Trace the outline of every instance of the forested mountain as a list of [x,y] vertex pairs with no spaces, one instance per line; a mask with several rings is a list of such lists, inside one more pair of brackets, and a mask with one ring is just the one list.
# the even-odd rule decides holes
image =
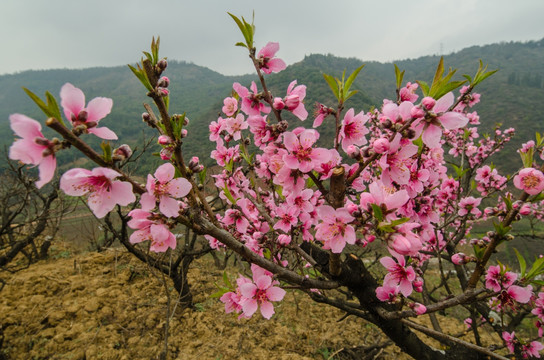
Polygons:
[[[534,131],[544,131],[544,39],[524,43],[514,42],[472,47],[444,56],[445,66],[458,69],[456,75],[460,80],[462,74],[474,75],[480,59],[492,69],[500,69],[497,73],[483,83],[476,90],[482,94],[482,102],[474,108],[480,113],[483,128],[490,130],[497,122],[518,129],[517,144],[534,137]],[[94,68],[79,70],[61,70],[27,71],[11,75],[0,76],[0,137],[2,146],[10,145],[13,138],[8,119],[9,114],[16,112],[23,113],[36,119],[43,120],[44,116],[22,90],[23,85],[42,97],[47,90],[57,97],[63,83],[70,82],[84,91],[87,101],[97,96],[111,97],[114,102],[112,113],[101,123],[116,132],[123,143],[137,146],[142,144],[142,131],[145,127],[141,121],[142,102],[150,102],[145,95],[145,90],[126,66],[105,68]],[[248,87],[252,80],[257,80],[254,75],[225,76],[203,67],[192,64],[170,60],[165,74],[171,79],[171,114],[186,112],[190,120],[189,135],[184,145],[191,149],[185,152],[207,158],[212,149],[208,139],[208,123],[217,119],[224,97],[229,96],[234,80]],[[275,96],[284,97],[288,83],[294,79],[300,84],[308,85],[306,106],[310,115],[317,100],[333,107],[333,98],[323,78],[323,73],[339,77],[344,69],[349,73],[365,62],[354,58],[339,58],[332,55],[309,55],[301,61],[290,66],[283,72],[266,77]],[[380,106],[383,98],[395,99],[393,63],[368,62],[352,87],[361,91],[349,100],[347,107],[353,107],[358,111],[369,110],[371,106]],[[406,70],[405,81],[423,80],[430,83],[440,56],[428,56],[415,59],[395,61],[400,70]],[[73,151],[71,155],[63,154],[59,158],[64,162],[75,160],[78,155]],[[333,134],[332,129],[323,133],[321,141],[328,141]],[[296,125],[312,126],[313,118],[303,123],[296,120]],[[515,164],[518,159],[501,159]],[[149,166],[144,166],[139,169],[145,171]],[[148,137],[153,133],[145,129]],[[96,138],[93,145],[99,144]]]

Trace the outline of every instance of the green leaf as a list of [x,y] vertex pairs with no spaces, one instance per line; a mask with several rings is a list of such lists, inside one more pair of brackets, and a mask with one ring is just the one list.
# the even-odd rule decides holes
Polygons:
[[223,273],[223,281],[226,286],[230,289],[234,289],[234,288],[231,283],[225,270]]
[[517,258],[520,265],[520,270],[522,278],[523,277],[525,277],[526,269],[526,262],[522,255],[518,252],[518,250],[514,248],[515,253]]
[[247,47],[247,45],[242,42],[239,42],[234,45],[237,46],[248,48]]
[[[353,82],[358,75],[360,71],[364,68],[365,64],[363,64],[355,70],[354,71],[348,78],[344,84],[343,89],[344,87],[344,92],[349,92],[351,86]],[[347,100],[347,97],[346,99],[343,100]]]
[[248,24],[242,16],[242,20],[239,19],[239,18],[232,14],[228,12],[228,14],[236,23],[243,35],[246,41],[246,47],[249,49],[253,47],[253,36],[255,27],[251,24]]
[[381,207],[375,204],[371,204],[372,209],[373,209],[374,216],[380,223],[383,219],[383,213]]
[[344,98],[344,102],[347,101],[347,100],[358,92],[358,90],[353,90],[349,92]]
[[485,252],[485,248],[481,247],[477,245],[474,245],[473,247],[474,253],[477,259],[482,259],[483,256]]
[[338,85],[335,79],[331,76],[327,74],[323,74],[324,77],[326,81],[331,89],[337,100],[340,100],[340,97]]
[[137,69],[129,64],[128,66],[133,73],[140,81],[148,91],[152,91],[153,89],[145,73],[145,71],[138,66],[138,69]]
[[56,100],[54,96],[48,91],[44,94],[46,95],[48,110],[52,113],[54,118],[56,119],[64,125],[61,114],[60,109]]
[[542,258],[539,258],[534,262],[532,267],[528,274],[527,273],[526,279],[530,280],[539,275],[543,273],[544,273],[544,257],[540,257]]
[[227,198],[231,203],[232,204],[236,204],[236,201],[227,186],[226,185],[223,189],[224,193]]
[[405,73],[405,70],[401,71],[400,70],[397,66],[398,65],[394,64],[395,70],[396,84],[396,88],[399,89],[401,88],[402,84],[403,77]]
[[53,117],[53,116],[50,112],[48,107],[39,97],[29,90],[27,88],[23,87],[23,89],[27,94],[36,104],[48,117]]
[[111,162],[112,160],[112,150],[111,146],[109,142],[102,142],[101,145],[100,145],[103,151],[103,157],[106,162]]
[[206,180],[206,177],[207,169],[205,166],[204,169],[200,172],[198,174],[200,184],[204,185]]
[[223,295],[231,290],[223,288],[222,288],[218,288],[220,289],[216,292],[208,296],[211,298],[219,298],[223,296]]
[[424,96],[428,96],[429,92],[429,87],[427,83],[423,81],[416,81],[420,87]]
[[492,222],[495,228],[495,230],[498,236],[502,237],[506,235],[512,228],[511,226],[505,226],[501,223]]
[[411,218],[403,217],[405,218],[397,219],[390,222],[391,226],[398,226],[409,221],[410,219]]

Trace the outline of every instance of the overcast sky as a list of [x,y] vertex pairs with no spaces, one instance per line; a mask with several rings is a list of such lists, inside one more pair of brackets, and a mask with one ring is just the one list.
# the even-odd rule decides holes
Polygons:
[[252,70],[244,49],[233,45],[244,39],[227,12],[250,19],[254,9],[256,30],[255,41],[258,49],[270,41],[280,42],[279,56],[289,64],[302,60],[305,55],[316,53],[358,58],[364,61],[390,61],[440,53],[447,54],[469,46],[509,41],[539,40],[544,37],[544,0],[534,0],[295,0],[256,1],[244,0],[160,0],[0,0],[0,74],[12,73],[30,69],[79,68],[98,66],[113,66],[136,63],[144,50],[148,50],[152,36],[161,36],[161,55],[172,59],[183,60],[207,67],[227,75],[247,74]]

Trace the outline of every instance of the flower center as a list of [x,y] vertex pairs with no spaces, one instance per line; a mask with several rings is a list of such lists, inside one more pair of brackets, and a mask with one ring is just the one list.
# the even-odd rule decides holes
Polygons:
[[540,183],[540,179],[536,176],[532,175],[528,175],[524,177],[522,181],[525,187],[528,188],[533,188],[537,187]]

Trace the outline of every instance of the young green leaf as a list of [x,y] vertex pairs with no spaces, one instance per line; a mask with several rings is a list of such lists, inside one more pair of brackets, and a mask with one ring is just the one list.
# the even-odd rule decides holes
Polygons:
[[397,66],[398,65],[394,64],[395,70],[396,84],[396,88],[399,89],[401,88],[402,84],[403,77],[405,73],[405,70],[401,71],[400,70]]
[[526,262],[522,255],[518,252],[518,250],[514,248],[515,253],[517,258],[520,265],[520,267],[521,277],[525,277],[526,271]]
[[355,80],[361,70],[364,68],[365,64],[363,64],[354,71],[348,78],[345,82],[343,87],[344,93],[348,93],[354,80]]
[[331,89],[337,100],[340,100],[340,96],[339,89],[337,82],[334,77],[331,76],[327,74],[323,74],[324,77],[326,81]]
[[383,219],[383,213],[380,206],[379,206],[375,204],[371,204],[372,209],[373,209],[374,216],[380,223]]

